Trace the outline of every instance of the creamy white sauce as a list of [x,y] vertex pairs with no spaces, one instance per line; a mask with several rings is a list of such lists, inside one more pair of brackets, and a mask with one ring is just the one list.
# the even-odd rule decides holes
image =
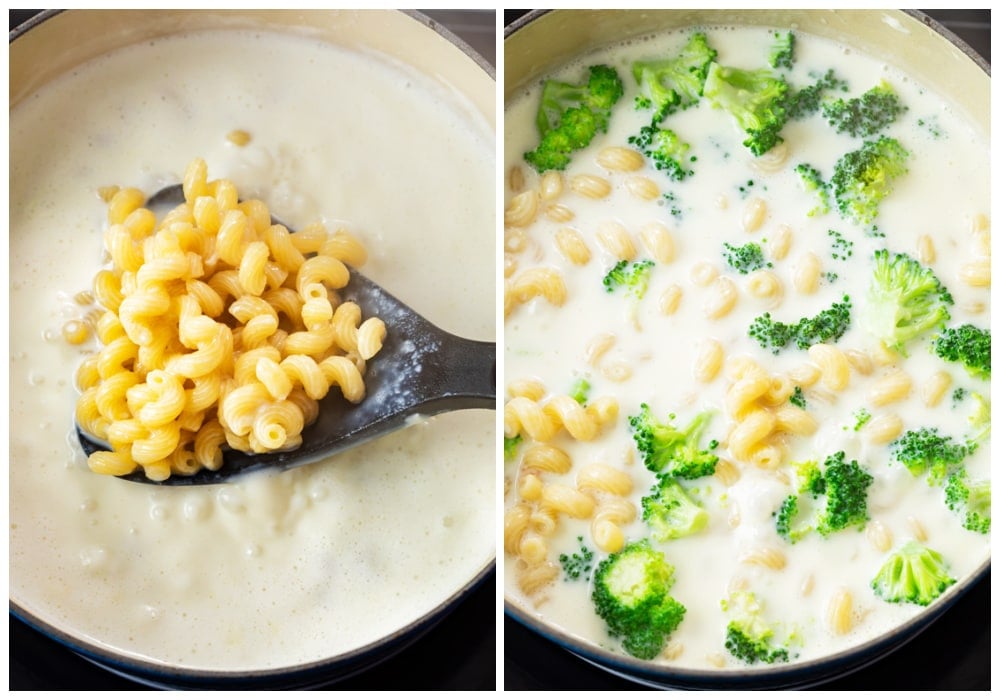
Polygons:
[[[149,192],[179,180],[189,160],[205,157],[211,178],[231,178],[243,196],[259,196],[288,224],[343,224],[362,238],[371,256],[363,271],[439,326],[466,337],[490,341],[495,332],[492,242],[494,233],[494,135],[487,119],[472,114],[449,87],[385,57],[290,35],[232,31],[165,38],[124,49],[75,69],[11,109],[10,229],[11,317],[10,600],[44,622],[105,649],[185,668],[229,671],[286,667],[346,653],[391,634],[438,607],[491,563],[495,544],[495,413],[469,410],[414,422],[402,431],[316,465],[215,487],[174,488],[139,485],[90,473],[73,432],[74,371],[86,351],[69,346],[58,335],[64,321],[80,313],[71,296],[88,288],[101,264],[105,207],[95,194],[102,185],[138,186]],[[242,149],[225,140],[232,129],[248,130],[253,141]]]
[[[563,182],[579,173],[606,177],[614,186],[609,196],[597,202],[568,190],[557,201],[575,212],[574,220],[560,224],[540,215],[525,231],[529,245],[516,259],[519,269],[553,266],[564,276],[568,298],[560,309],[540,297],[514,309],[505,323],[505,381],[539,377],[552,394],[567,394],[577,376],[591,381],[590,398],[614,396],[621,407],[617,421],[592,442],[575,442],[562,432],[553,442],[568,452],[577,468],[600,461],[629,472],[636,484],[631,498],[637,506],[654,481],[637,457],[626,419],[646,401],[661,420],[674,411],[681,426],[703,409],[717,410],[707,436],[723,439],[732,423],[724,410],[725,374],[704,385],[691,373],[700,341],[711,338],[722,344],[727,357],[747,353],[774,374],[808,361],[806,353],[793,348],[774,356],[746,336],[751,320],[766,311],[788,323],[810,316],[849,293],[856,318],[869,281],[871,252],[882,247],[916,256],[917,236],[929,234],[938,253],[932,268],[955,298],[950,326],[967,322],[989,327],[989,289],[972,289],[959,280],[959,267],[975,258],[969,224],[976,214],[989,214],[989,141],[945,100],[895,68],[830,42],[798,32],[797,61],[789,82],[804,87],[832,66],[856,97],[885,78],[909,109],[887,132],[911,151],[910,170],[883,204],[877,222],[887,238],[872,238],[836,215],[806,216],[815,203],[791,169],[807,161],[829,178],[836,159],[861,141],[833,134],[820,117],[788,124],[782,132],[790,152],[784,168],[772,174],[755,170],[734,120],[706,104],[670,116],[664,123],[693,147],[695,175],[677,184],[649,166],[639,172],[676,195],[683,214],[675,218],[662,201],[645,202],[629,194],[624,175],[604,170],[595,159],[604,145],[627,146],[627,138],[649,122],[650,112],[632,108],[637,87],[629,66],[635,60],[673,56],[688,37],[686,32],[639,41],[587,55],[549,77],[579,83],[590,64],[607,63],[616,67],[626,86],[607,133],[574,155]],[[733,580],[743,578],[765,605],[765,618],[800,632],[799,661],[815,658],[865,642],[922,611],[917,606],[887,604],[873,595],[869,583],[886,555],[876,550],[862,533],[843,531],[825,539],[815,534],[791,547],[776,535],[772,513],[791,490],[771,472],[742,463],[740,480],[728,489],[710,477],[695,483],[712,520],[705,531],[660,546],[677,571],[673,594],[689,611],[671,640],[684,646],[678,657],[660,662],[686,668],[714,668],[726,655],[723,645],[727,617],[719,606]],[[894,547],[914,537],[909,517],[916,517],[928,534],[927,545],[940,552],[959,581],[989,558],[991,537],[967,532],[944,504],[943,494],[890,461],[888,447],[869,443],[853,430],[855,410],[870,405],[866,393],[887,367],[866,377],[854,371],[848,388],[827,403],[807,393],[808,407],[821,425],[813,439],[792,439],[788,461],[820,458],[841,449],[873,473],[868,512],[892,533]],[[676,260],[654,266],[648,291],[638,308],[639,331],[628,317],[623,294],[607,294],[600,280],[618,260],[600,247],[595,232],[604,221],[617,221],[630,232],[641,258],[649,258],[637,234],[643,225],[659,220],[674,234]],[[505,595],[539,619],[573,637],[621,653],[620,641],[609,638],[590,601],[590,584],[559,579],[533,600],[519,590],[514,556],[506,556]],[[935,370],[946,369],[958,385],[989,396],[989,382],[970,379],[959,365],[946,366],[929,352],[925,339],[912,344],[904,366],[915,383],[910,398],[871,413],[898,412],[907,430],[928,424],[958,438],[967,433],[972,402],[951,409],[950,389],[934,412],[923,407],[919,390]],[[793,229],[792,244],[786,259],[773,261],[773,271],[785,285],[784,301],[773,309],[746,294],[745,278],[725,266],[721,244],[765,243],[784,223]],[[537,84],[508,104],[505,116],[505,169],[520,165],[527,188],[538,187],[539,177],[521,155],[538,144],[534,118],[539,93]],[[708,36],[721,64],[747,68],[764,67],[771,40],[763,29],[710,28]],[[706,320],[701,307],[708,291],[691,281],[691,268],[705,260],[736,283],[740,297],[731,314],[718,321]],[[810,296],[796,293],[791,285],[795,260],[809,250],[821,259],[823,270],[839,276]],[[624,361],[634,372],[626,382],[612,382],[585,361],[586,344],[605,331],[617,339],[601,363]],[[564,517],[548,541],[550,560],[578,551],[577,536],[593,551],[588,522]],[[841,588],[853,596],[856,624],[848,634],[833,634],[825,621],[827,601]],[[572,266],[556,249],[554,233],[564,225],[577,229],[594,254],[588,265]],[[781,572],[738,562],[753,547],[771,547],[785,554],[788,563]],[[755,196],[767,201],[768,215],[759,231],[747,234],[740,223],[747,202]],[[856,321],[836,346],[871,351],[876,343]],[[854,242],[853,257],[845,262],[830,257],[829,228]],[[672,283],[685,294],[676,315],[661,315],[657,298]],[[977,478],[990,477],[988,441],[965,465]],[[517,459],[507,461],[508,508],[518,501]],[[650,535],[639,519],[625,528],[629,540]],[[575,470],[565,475],[544,474],[542,479],[574,484]],[[920,119],[936,124],[945,136],[934,139]],[[740,513],[737,527],[728,522],[733,512]],[[506,203],[516,194],[507,183]]]

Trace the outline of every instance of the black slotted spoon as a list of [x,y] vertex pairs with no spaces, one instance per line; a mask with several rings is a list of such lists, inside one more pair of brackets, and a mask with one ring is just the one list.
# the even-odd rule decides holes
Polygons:
[[[369,363],[365,375],[366,396],[357,404],[348,403],[335,388],[321,401],[317,420],[302,431],[302,444],[293,450],[250,454],[231,449],[223,450],[223,465],[217,470],[203,469],[189,476],[175,474],[162,481],[149,480],[141,468],[120,478],[137,482],[174,486],[217,484],[248,473],[268,469],[282,471],[312,463],[404,427],[411,421],[459,409],[496,409],[496,343],[466,339],[440,329],[365,276],[351,269],[349,284],[338,291],[343,301],[354,301],[370,316],[377,316],[385,322],[388,331],[381,350]],[[146,208],[175,205],[184,201],[181,185],[173,185],[159,191],[147,200]],[[76,426],[81,446],[86,454],[108,449],[108,445]]]

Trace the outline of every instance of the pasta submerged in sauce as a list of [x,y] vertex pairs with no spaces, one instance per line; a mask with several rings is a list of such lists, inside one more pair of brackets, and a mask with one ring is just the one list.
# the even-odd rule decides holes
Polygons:
[[[870,284],[876,249],[904,253],[931,269],[953,298],[948,328],[968,323],[989,330],[989,141],[945,100],[893,67],[820,38],[797,32],[794,68],[782,71],[792,86],[805,87],[832,68],[854,98],[885,81],[907,109],[884,131],[909,150],[908,169],[882,202],[874,229],[840,217],[834,205],[824,214],[794,168],[807,162],[829,177],[839,156],[860,146],[862,139],[835,132],[819,114],[784,125],[781,144],[755,158],[742,143],[747,136],[728,113],[706,100],[670,115],[662,123],[688,145],[689,176],[673,181],[628,140],[650,122],[651,111],[637,107],[632,62],[676,56],[692,32],[673,33],[588,54],[545,78],[585,83],[589,65],[612,65],[625,85],[607,130],[574,154],[566,170],[538,172],[523,157],[536,147],[540,82],[507,104],[505,119],[505,437],[513,443],[505,464],[505,591],[509,599],[566,633],[625,654],[594,609],[592,568],[580,574],[581,546],[595,553],[591,566],[632,542],[648,538],[675,569],[671,594],[688,612],[655,658],[685,668],[738,668],[743,664],[724,647],[729,614],[720,602],[749,592],[788,644],[791,661],[815,658],[862,643],[921,612],[921,606],[886,602],[874,594],[871,582],[888,555],[913,540],[939,552],[951,575],[959,581],[989,559],[990,535],[964,529],[960,515],[946,507],[943,490],[912,474],[894,458],[894,442],[908,431],[931,428],[962,442],[977,432],[977,412],[990,401],[990,382],[934,355],[929,332],[896,351],[876,339],[859,319]],[[699,445],[719,458],[713,474],[681,482],[706,512],[707,524],[695,533],[658,542],[642,511],[657,477],[645,467],[629,423],[645,406],[659,420],[683,428],[702,415],[711,416]],[[796,487],[798,465],[842,452],[871,475],[864,523],[824,535],[811,531],[793,544],[777,533],[775,514]],[[790,344],[777,352],[758,343],[748,330],[765,313],[790,325],[839,303],[850,303],[851,322],[842,335]],[[764,69],[775,34],[762,28],[711,27],[704,31],[720,65]],[[645,266],[649,284],[639,299],[601,283],[616,265]],[[972,479],[990,480],[988,433],[963,463]],[[757,244],[757,264],[742,270],[732,253],[749,243]]]
[[[150,192],[180,181],[190,159],[203,156],[213,177],[230,179],[246,199],[258,198],[292,227],[318,221],[334,231],[342,224],[367,245],[366,272],[441,327],[466,337],[490,339],[495,331],[491,243],[495,210],[494,134],[488,118],[472,111],[452,89],[386,57],[290,34],[226,30],[172,36],[118,50],[48,84],[11,109],[11,315],[10,596],[12,603],[55,628],[130,657],[186,668],[231,671],[283,668],[348,653],[398,631],[440,606],[491,564],[495,549],[495,412],[467,411],[439,416],[315,465],[218,486],[183,488],[141,485],[89,472],[73,428],[74,372],[85,353],[62,340],[62,324],[80,312],[74,297],[102,265],[106,209],[97,189],[119,182]],[[241,146],[226,137],[236,128],[253,137]]]

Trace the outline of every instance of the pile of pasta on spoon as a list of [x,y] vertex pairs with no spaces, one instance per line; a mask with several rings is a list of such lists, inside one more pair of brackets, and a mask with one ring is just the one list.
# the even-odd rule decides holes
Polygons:
[[335,387],[348,402],[359,403],[365,395],[365,364],[381,350],[387,327],[377,316],[364,319],[360,306],[337,295],[350,279],[350,268],[364,264],[368,253],[356,237],[342,229],[332,233],[318,223],[294,232],[272,220],[266,203],[255,199],[241,201],[234,183],[225,179],[208,180],[207,163],[199,157],[188,165],[183,180],[184,201],[158,221],[141,190],[120,187],[108,199],[108,222],[103,241],[111,262],[94,277],[93,297],[103,309],[93,323],[100,348],[82,362],[77,373],[78,399],[75,419],[83,431],[111,446],[88,456],[89,467],[96,473],[121,476],[141,469],[154,481],[221,467],[225,448],[254,453],[293,449],[300,445],[302,429],[317,418],[320,401]]

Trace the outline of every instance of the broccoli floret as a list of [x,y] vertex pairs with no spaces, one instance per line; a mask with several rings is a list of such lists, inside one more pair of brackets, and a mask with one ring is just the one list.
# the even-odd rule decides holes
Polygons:
[[635,146],[650,160],[656,169],[664,172],[668,178],[674,181],[681,181],[694,173],[689,164],[695,159],[687,157],[691,146],[683,141],[672,130],[660,128],[654,125],[648,125],[641,128],[638,135],[629,137],[628,141]]
[[586,378],[580,377],[573,384],[568,395],[581,405],[586,405],[588,401],[591,387],[590,383]]
[[761,246],[755,242],[750,242],[738,247],[724,241],[724,256],[728,265],[739,273],[745,275],[760,269],[772,267],[772,263],[766,260]]
[[803,163],[796,166],[795,171],[800,176],[800,181],[806,191],[814,194],[816,198],[816,205],[806,214],[811,217],[828,213],[830,209],[829,190],[828,184],[824,182],[820,173],[816,168],[807,164]]
[[889,445],[893,458],[908,469],[913,476],[918,477],[926,474],[930,485],[939,485],[947,479],[950,473],[959,468],[966,458],[974,451],[974,447],[959,442],[950,436],[939,433],[938,429],[933,427],[923,427],[913,430],[909,430]]
[[796,468],[796,481],[798,494],[807,494],[816,498],[823,495],[826,491],[826,483],[818,463],[814,459],[794,464]]
[[775,643],[776,630],[773,625],[763,619],[763,606],[752,591],[736,591],[727,599],[722,601],[722,609],[731,615],[726,628],[725,646],[729,653],[746,664],[786,662],[790,659],[790,652],[785,643]]
[[504,437],[504,443],[503,448],[505,460],[512,459],[516,456],[517,448],[523,440],[523,438],[520,434],[512,437]]
[[[829,456],[824,462],[822,470],[813,460],[797,464],[797,492],[786,497],[773,515],[777,534],[790,543],[796,543],[813,530],[824,536],[852,527],[863,527],[869,518],[867,508],[867,492],[874,478],[854,460],[845,460],[845,453],[841,451]],[[809,495],[815,503],[799,497]]]
[[940,554],[915,540],[911,540],[889,555],[871,583],[873,590],[877,596],[890,603],[911,603],[926,607],[956,581],[951,575]]
[[524,154],[525,160],[540,172],[566,169],[574,152],[588,145],[597,132],[606,132],[610,120],[612,107],[622,96],[624,89],[621,79],[612,67],[605,65],[590,66],[588,82],[578,85],[556,80],[547,80],[544,85],[536,118],[536,123],[541,139],[537,148]]
[[772,68],[783,68],[790,69],[793,67],[794,59],[795,35],[790,31],[785,32],[776,32],[769,57],[769,63]]
[[867,508],[867,492],[874,478],[854,460],[846,461],[844,452],[841,451],[827,458],[824,464],[823,479],[825,486],[826,504],[818,520],[817,531],[824,536],[851,527],[862,528],[869,519]]
[[950,474],[945,484],[945,502],[948,508],[958,514],[965,529],[984,534],[989,534],[991,527],[991,482],[987,480],[974,480],[969,477],[966,467],[962,466]]
[[709,67],[703,90],[704,96],[710,100],[713,107],[724,109],[734,117],[740,128],[747,136],[743,143],[753,155],[759,156],[783,141],[780,132],[787,120],[786,105],[787,83],[784,78],[766,68],[751,70],[723,66],[713,62]]
[[837,91],[844,92],[848,91],[848,84],[836,76],[831,68],[813,84],[797,90],[790,89],[786,98],[786,115],[789,120],[800,120],[808,117],[819,111],[824,97],[829,92]]
[[777,534],[783,539],[792,544],[796,543],[813,529],[813,523],[809,515],[800,513],[799,497],[795,494],[791,494],[786,497],[777,510],[773,513]]
[[652,260],[633,261],[621,260],[612,267],[605,275],[602,282],[607,292],[612,293],[618,290],[623,289],[628,300],[627,315],[638,328],[638,313],[639,303],[647,292],[651,273],[654,264]]
[[968,418],[971,430],[969,437],[969,441],[971,445],[976,446],[990,435],[991,429],[991,403],[978,392],[972,392],[972,397],[975,402],[975,407],[973,412]]
[[805,350],[817,343],[835,342],[848,330],[851,320],[851,303],[849,297],[845,295],[840,302],[833,303],[830,308],[821,311],[813,317],[804,317],[794,324],[790,324],[773,319],[768,311],[755,318],[748,330],[748,335],[758,341],[763,349],[771,349],[776,355],[792,341],[799,348]]
[[853,427],[853,432],[858,432],[872,419],[872,415],[869,409],[863,407],[854,412],[855,424]]
[[707,511],[671,476],[664,474],[659,479],[649,495],[641,498],[642,520],[650,526],[653,537],[659,541],[664,542],[694,534],[702,530],[707,526],[709,518]]
[[807,403],[803,390],[801,386],[795,386],[792,393],[789,398],[789,403],[802,409],[806,409]]
[[558,559],[564,571],[567,580],[578,581],[581,577],[585,580],[589,580],[589,576],[593,566],[594,550],[589,548],[584,544],[582,536],[577,536],[579,551],[570,554],[564,553],[559,555]]
[[937,356],[947,361],[961,363],[972,377],[989,379],[991,375],[991,330],[979,328],[972,324],[966,324],[953,328],[946,328],[936,337],[933,343],[933,347]]
[[627,544],[621,551],[612,554],[599,563],[594,573],[592,599],[597,615],[603,619],[611,636],[622,639],[622,645],[626,652],[640,659],[651,659],[661,652],[669,637],[683,621],[687,609],[669,594],[674,581],[674,568],[665,558],[662,552],[655,550],[647,539]]
[[954,303],[952,296],[930,268],[922,266],[918,261],[904,253],[890,253],[887,249],[875,250],[872,275],[862,316],[863,323],[871,334],[896,350],[905,352],[905,346],[914,339],[926,333],[943,328],[950,317],[949,306]]
[[712,452],[718,445],[717,441],[711,439],[703,449],[701,445],[702,438],[712,417],[712,411],[702,411],[682,430],[673,425],[676,414],[670,413],[667,422],[662,422],[654,416],[648,404],[642,403],[638,414],[629,417],[628,421],[633,433],[633,438],[647,468],[654,472],[665,472],[675,477],[692,479],[713,474],[719,458]]
[[655,108],[654,125],[670,114],[696,104],[701,96],[709,64],[715,59],[717,52],[709,46],[706,35],[700,31],[692,34],[678,55],[670,58],[648,61],[638,61],[632,64],[632,73],[641,90],[637,105]]
[[603,279],[603,285],[609,293],[621,289],[625,289],[628,295],[636,299],[641,299],[647,291],[651,270],[654,265],[653,261],[647,260],[632,262],[625,260],[621,260],[607,272]]
[[839,98],[822,104],[822,115],[838,133],[846,133],[857,138],[870,138],[894,122],[899,115],[906,111],[906,106],[902,104],[890,85],[885,80],[858,97],[849,99]]
[[[774,518],[774,526],[780,538],[793,545],[815,529],[819,505],[813,503],[826,493],[826,482],[823,478],[823,472],[815,460],[795,463],[795,492],[785,497],[778,509],[771,514]],[[812,501],[800,500],[798,496],[812,496]]]
[[865,141],[860,148],[844,155],[836,162],[830,182],[836,205],[842,217],[859,225],[872,224],[878,215],[880,204],[892,191],[896,179],[908,172],[907,160],[910,154],[896,139],[884,136],[874,140]]

